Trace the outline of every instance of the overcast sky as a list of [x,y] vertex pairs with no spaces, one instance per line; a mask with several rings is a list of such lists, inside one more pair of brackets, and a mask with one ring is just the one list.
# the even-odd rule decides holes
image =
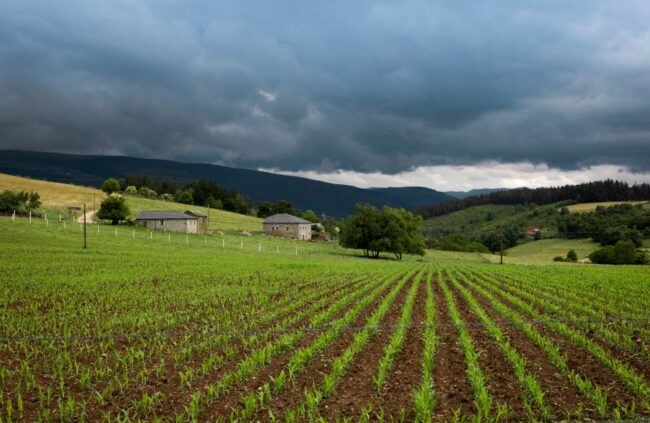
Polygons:
[[0,147],[63,152],[129,155],[265,169],[361,186],[418,185],[447,189],[556,184],[613,177],[630,181],[650,181],[650,4],[647,0],[445,1],[220,1],[140,0],[102,1],[0,0]]

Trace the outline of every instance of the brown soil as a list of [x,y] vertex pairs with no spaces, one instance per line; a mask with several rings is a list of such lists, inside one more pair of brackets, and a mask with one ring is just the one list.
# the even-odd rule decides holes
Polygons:
[[379,405],[383,410],[388,421],[392,419],[396,421],[400,417],[401,409],[405,410],[406,421],[412,421],[414,417],[413,394],[418,387],[422,379],[421,368],[421,363],[423,351],[422,328],[426,318],[426,274],[420,284],[414,304],[411,324],[416,326],[408,330],[403,349],[395,358],[393,366],[388,375],[386,385],[381,393]]
[[[146,386],[134,386],[118,397],[112,399],[104,406],[88,407],[95,410],[101,417],[101,412],[112,411],[117,412],[132,405],[132,400],[140,398],[143,392],[161,392],[163,396],[163,401],[158,412],[160,416],[172,416],[177,412],[181,411],[188,402],[191,394],[195,391],[197,386],[206,386],[211,381],[218,380],[225,374],[235,369],[244,354],[248,354],[248,349],[244,347],[239,339],[228,340],[228,345],[236,349],[236,353],[229,359],[220,364],[207,376],[198,375],[191,383],[193,389],[181,386],[179,371],[189,369],[199,370],[201,363],[210,355],[207,351],[193,357],[191,361],[185,364],[182,369],[174,367],[172,356],[164,357],[167,366],[163,374],[159,377],[151,373]],[[343,286],[337,287],[329,293],[334,301],[339,298],[341,290],[345,296],[345,289],[351,285],[347,283]],[[264,327],[272,327],[274,323],[284,320],[299,312],[301,310],[295,309],[285,315],[279,316]],[[298,328],[303,327],[308,323],[310,316],[306,316],[299,321],[294,323],[291,327]],[[320,300],[324,296],[320,295],[305,303],[303,307],[308,307]],[[94,417],[92,411],[88,417]],[[157,358],[151,363],[158,363]]]
[[451,324],[451,319],[444,295],[439,285],[440,281],[433,281],[437,316],[437,338],[436,355],[433,373],[434,393],[436,401],[436,405],[433,416],[436,421],[446,421],[453,417],[455,412],[459,411],[460,415],[468,417],[476,413],[473,392],[466,375],[467,369],[462,348],[460,347],[457,330]]
[[513,371],[512,365],[508,361],[500,348],[492,339],[486,328],[481,323],[481,319],[472,312],[466,300],[462,295],[450,282],[448,285],[453,294],[458,309],[464,321],[468,324],[467,329],[473,341],[475,350],[478,355],[479,364],[486,376],[488,389],[498,403],[507,405],[515,420],[528,420],[529,416],[524,403],[525,394]]
[[[378,397],[372,377],[377,373],[378,364],[384,355],[384,349],[394,331],[393,327],[374,332],[368,344],[350,365],[342,379],[336,387],[336,393],[322,402],[319,411],[321,416],[325,417],[328,421],[332,421],[339,417],[355,417],[359,415],[362,409],[369,404],[378,402]],[[383,326],[393,326],[398,323],[408,291],[413,282],[415,275],[413,275],[401,291],[380,323]]]
[[[583,409],[583,417],[598,418],[597,413],[591,407],[589,402],[555,366],[551,364],[543,351],[512,325],[502,325],[501,329],[507,336],[511,344],[527,361],[527,371],[536,375],[544,390],[545,394],[544,400],[546,405],[552,409],[554,419],[558,420],[575,415],[576,409]],[[471,284],[463,283],[463,285],[471,291],[484,310],[493,321],[499,321],[504,319],[490,304],[488,300],[472,288]]]
[[[258,420],[267,422],[270,421],[269,412],[278,418],[282,418],[286,411],[296,408],[303,401],[304,390],[310,388],[321,381],[324,374],[328,371],[329,363],[341,354],[349,345],[356,333],[355,331],[344,331],[338,339],[337,339],[311,361],[294,381],[287,384],[283,393],[272,399],[269,408],[258,415]],[[360,327],[364,326],[367,319],[374,311],[386,293],[391,289],[392,284],[370,304],[351,324],[352,327]],[[403,276],[396,278],[395,283],[400,280]]]
[[[633,401],[639,403],[633,394],[629,392],[613,373],[608,369],[596,358],[586,351],[578,347],[561,335],[548,328],[545,325],[541,324],[536,326],[536,328],[540,334],[546,337],[557,345],[562,353],[567,357],[568,366],[579,374],[588,379],[593,383],[601,387],[608,395],[608,400],[611,407],[615,406],[617,401],[625,404],[629,404]],[[518,307],[496,293],[492,292],[494,296],[507,306],[517,311]]]
[[[273,359],[258,375],[253,377],[246,383],[234,387],[229,393],[213,402],[209,406],[209,410],[206,414],[206,420],[213,421],[219,416],[226,416],[230,415],[231,411],[239,407],[241,398],[251,392],[255,392],[268,383],[272,382],[271,377],[274,377],[282,371],[288,363],[292,356],[289,352]],[[316,339],[322,332],[309,332],[291,349],[294,351],[308,345]],[[347,313],[355,305],[354,301],[346,307],[335,314],[329,321],[335,321]],[[361,296],[365,295],[375,287],[372,286],[359,295]]]
[[[647,385],[650,380],[650,361],[644,357],[639,353],[632,352],[613,344],[609,341],[601,337],[592,330],[581,327],[574,323],[566,322],[567,326],[576,331],[582,333],[608,351],[619,360],[627,365],[634,371],[645,379]],[[557,316],[540,306],[533,304],[529,304],[536,310],[548,318],[553,318]],[[509,289],[506,283],[503,287],[511,294],[518,296],[518,294]]]

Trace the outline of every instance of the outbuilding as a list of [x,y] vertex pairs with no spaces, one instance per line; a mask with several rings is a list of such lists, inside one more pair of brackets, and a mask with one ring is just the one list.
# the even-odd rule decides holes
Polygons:
[[301,240],[311,240],[312,235],[311,222],[306,220],[286,213],[271,215],[263,221],[263,227],[265,234],[269,235],[286,237]]
[[143,211],[138,214],[135,220],[135,224],[152,230],[189,233],[198,233],[198,217],[189,215],[178,211]]
[[208,216],[199,212],[188,210],[184,213],[189,216],[193,216],[197,218],[197,233],[201,234],[205,234],[208,233]]

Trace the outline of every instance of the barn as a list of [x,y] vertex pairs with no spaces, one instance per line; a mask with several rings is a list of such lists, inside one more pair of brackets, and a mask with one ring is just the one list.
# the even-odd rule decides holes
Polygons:
[[194,233],[198,233],[199,221],[198,217],[175,211],[143,211],[138,214],[135,220],[135,224],[152,230],[172,232]]
[[263,221],[264,233],[268,235],[279,236],[297,239],[300,240],[311,240],[312,235],[311,222],[306,220],[286,213],[271,215]]
[[184,212],[186,215],[196,217],[197,219],[197,233],[202,234],[207,234],[208,232],[208,216],[204,214],[194,211],[188,210]]

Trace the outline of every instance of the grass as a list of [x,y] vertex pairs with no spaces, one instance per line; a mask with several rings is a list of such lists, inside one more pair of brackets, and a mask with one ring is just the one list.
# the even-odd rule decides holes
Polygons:
[[6,190],[17,191],[35,191],[40,194],[41,200],[45,209],[54,210],[62,212],[67,211],[67,207],[72,206],[80,206],[85,202],[90,209],[93,203],[93,195],[96,197],[97,205],[105,195],[100,189],[40,180],[10,175],[0,173],[0,191]]
[[592,252],[599,248],[599,244],[588,239],[561,239],[549,239],[527,242],[506,250],[507,259],[516,259],[515,262],[523,264],[551,264],[554,257],[559,256],[566,257],[567,252],[572,249],[576,251],[579,260],[585,258]]
[[639,204],[644,204],[644,208],[650,206],[650,202],[646,201],[613,201],[609,202],[598,202],[578,204],[571,205],[567,207],[571,213],[581,213],[594,211],[598,206],[610,207],[615,205],[622,204],[630,204],[634,205]]
[[[262,231],[262,219],[252,216],[244,215],[221,210],[210,209],[210,218],[209,229],[213,230],[232,231],[239,231],[243,230],[251,232],[258,232]],[[187,210],[196,211],[207,215],[208,211],[207,207],[196,206],[172,202],[134,197],[127,196],[126,198],[133,218],[141,211],[150,210],[174,210],[183,212]]]
[[[93,209],[93,204],[98,208],[105,195],[100,189],[33,179],[10,175],[0,174],[0,190],[25,191],[36,191],[41,195],[42,208],[51,215],[56,213],[65,214],[69,206],[79,206],[85,203],[89,211]],[[210,222],[209,226],[210,230],[258,232],[262,230],[262,219],[253,216],[243,215],[226,211],[211,209],[210,214]],[[126,196],[127,203],[131,211],[130,218],[135,218],[139,212],[147,210],[174,210],[183,212],[187,210],[197,211],[204,214],[208,213],[207,207],[197,206],[137,197]]]
[[523,227],[540,227],[543,233],[552,233],[556,232],[554,216],[558,208],[557,203],[543,206],[527,205],[486,205],[473,207],[445,215],[428,219],[423,222],[423,231],[425,236],[440,237],[456,233],[462,233],[471,238],[479,238],[482,234],[492,231],[497,231],[500,225],[515,225]]

